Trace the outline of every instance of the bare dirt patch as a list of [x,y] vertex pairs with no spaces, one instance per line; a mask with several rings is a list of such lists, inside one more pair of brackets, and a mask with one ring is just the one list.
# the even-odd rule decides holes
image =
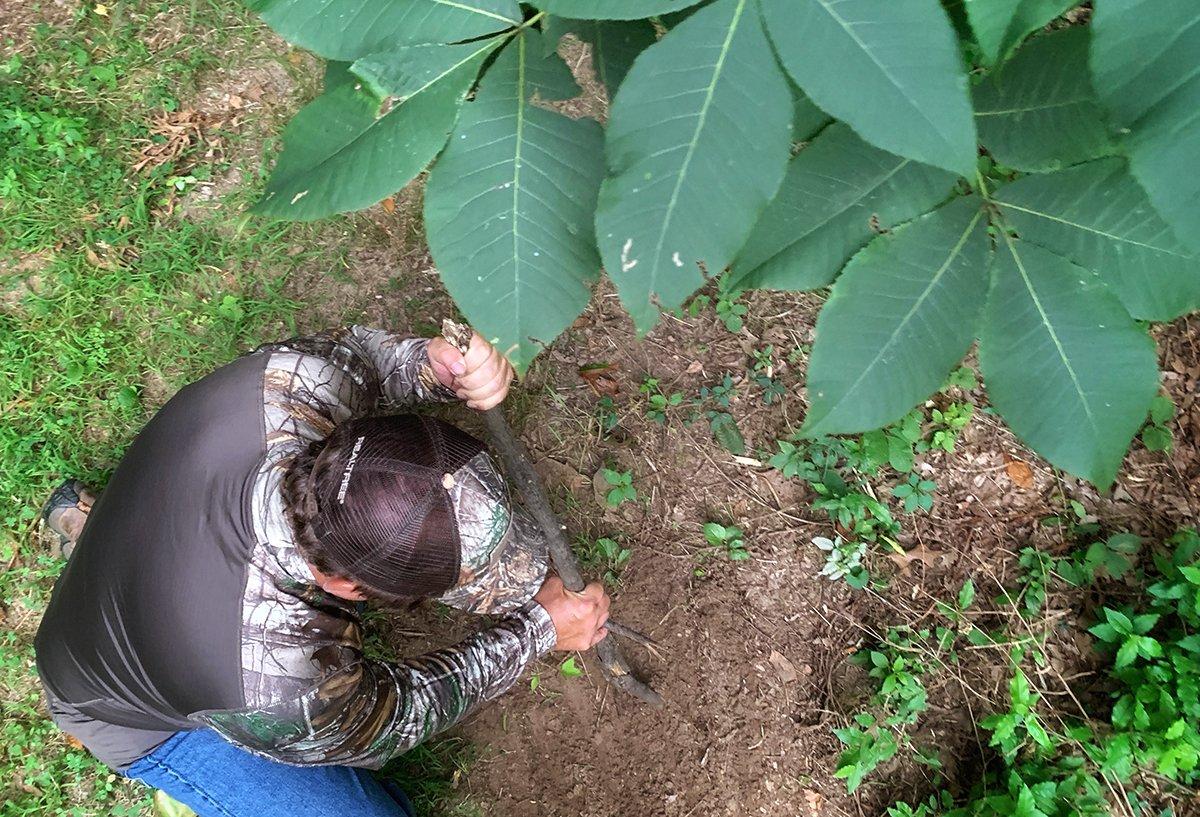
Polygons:
[[[705,422],[684,425],[682,410],[661,426],[645,419],[636,386],[648,374],[689,396],[729,372],[739,379],[765,335],[780,349],[811,340],[818,298],[761,293],[751,298],[751,316],[749,330],[733,335],[709,316],[683,320],[669,316],[640,342],[610,293],[603,287],[591,309],[543,358],[517,397],[526,440],[572,534],[619,537],[634,553],[615,594],[614,615],[653,636],[661,644],[662,660],[629,645],[627,651],[667,701],[659,712],[614,694],[591,666],[587,678],[561,678],[554,662],[542,661],[536,691],[524,684],[460,728],[481,750],[462,787],[490,813],[512,817],[552,814],[607,815],[774,814],[878,814],[895,799],[923,797],[932,787],[933,773],[906,758],[886,765],[852,798],[832,775],[841,748],[831,730],[847,722],[868,695],[864,675],[847,657],[897,624],[927,625],[936,599],[951,599],[968,576],[988,599],[1014,583],[1017,551],[1029,544],[1059,554],[1068,546],[1062,531],[1041,521],[1063,510],[1065,499],[1078,499],[1108,527],[1161,538],[1194,520],[1198,463],[1192,434],[1198,417],[1193,393],[1200,368],[1194,323],[1185,320],[1159,333],[1167,388],[1181,408],[1176,448],[1167,456],[1135,448],[1116,488],[1107,496],[1059,474],[1019,444],[995,418],[979,410],[987,404],[982,389],[970,395],[978,410],[954,453],[927,454],[922,471],[939,483],[932,513],[902,514],[904,556],[877,554],[871,569],[891,580],[885,592],[858,591],[816,577],[823,560],[811,537],[830,533],[829,521],[809,509],[805,490],[768,469],[740,463],[714,442]],[[919,740],[940,750],[951,787],[969,787],[984,762],[973,723],[1001,699],[1009,678],[1002,663],[979,659],[930,682],[930,712],[922,721]],[[789,386],[786,402],[764,407],[753,389],[742,382],[731,407],[752,449],[766,449],[803,415],[802,363],[778,373]],[[1096,682],[1089,640],[1084,636],[1056,652],[1039,683],[1057,694],[1086,696]],[[578,375],[579,366],[601,362],[614,364],[620,384],[618,429],[601,436],[594,420],[597,396]],[[703,523],[712,520],[741,525],[754,558],[741,564],[714,557],[701,560]],[[604,465],[631,470],[642,501],[609,510],[597,502],[590,477]],[[1087,626],[1076,607],[1052,614],[1064,625]]]

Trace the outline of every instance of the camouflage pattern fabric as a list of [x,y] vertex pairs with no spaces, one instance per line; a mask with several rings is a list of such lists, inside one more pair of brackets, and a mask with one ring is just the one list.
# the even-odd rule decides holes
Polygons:
[[[293,764],[337,764],[376,768],[509,689],[532,661],[553,648],[556,637],[551,619],[541,606],[528,601],[531,576],[545,576],[545,547],[531,549],[489,569],[486,577],[463,574],[474,586],[446,600],[466,609],[512,610],[490,628],[453,647],[395,664],[363,657],[361,625],[356,605],[322,592],[297,548],[282,504],[281,483],[291,458],[350,418],[427,401],[453,400],[454,395],[438,383],[428,368],[427,340],[403,339],[382,331],[355,327],[260,348],[269,356],[264,379],[263,411],[266,453],[252,486],[252,514],[256,537],[242,604],[241,655],[245,708],[195,713],[190,718],[253,752]],[[490,533],[472,538],[498,545],[511,537],[538,536],[523,510],[502,516],[464,502],[458,524],[479,526]],[[468,464],[455,478],[484,497],[506,489],[488,456]],[[493,587],[500,600],[487,597],[484,589]]]

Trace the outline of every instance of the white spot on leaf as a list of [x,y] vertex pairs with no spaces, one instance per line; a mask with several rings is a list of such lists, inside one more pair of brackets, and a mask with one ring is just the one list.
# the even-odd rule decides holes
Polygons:
[[308,195],[309,191],[305,190],[293,196],[290,203],[294,205],[301,199],[307,195]]
[[621,255],[621,260],[622,272],[627,272],[635,268],[639,260],[627,258],[632,247],[632,238],[628,238],[622,248]]
[[683,263],[681,259],[678,250],[672,254],[672,261],[676,267],[683,267]]

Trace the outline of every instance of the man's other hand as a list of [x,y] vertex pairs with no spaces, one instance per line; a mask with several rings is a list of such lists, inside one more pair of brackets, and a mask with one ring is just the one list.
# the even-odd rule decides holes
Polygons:
[[477,333],[473,333],[468,351],[465,356],[440,337],[431,340],[428,347],[428,355],[434,374],[443,385],[452,390],[472,408],[486,411],[502,402],[514,377],[512,366],[493,346]]
[[534,598],[549,614],[554,624],[557,636],[556,651],[580,651],[588,649],[607,636],[605,624],[609,616],[610,599],[599,582],[588,584],[582,592],[568,591],[559,577],[550,574]]

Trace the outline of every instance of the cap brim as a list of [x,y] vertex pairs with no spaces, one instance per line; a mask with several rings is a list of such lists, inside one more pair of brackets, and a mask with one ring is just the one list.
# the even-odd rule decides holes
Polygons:
[[468,612],[478,614],[495,614],[513,611],[525,605],[538,592],[545,580],[548,568],[548,543],[540,526],[526,510],[514,504],[511,508],[511,521],[492,557],[482,568],[470,572],[462,582],[438,598],[443,603]]

